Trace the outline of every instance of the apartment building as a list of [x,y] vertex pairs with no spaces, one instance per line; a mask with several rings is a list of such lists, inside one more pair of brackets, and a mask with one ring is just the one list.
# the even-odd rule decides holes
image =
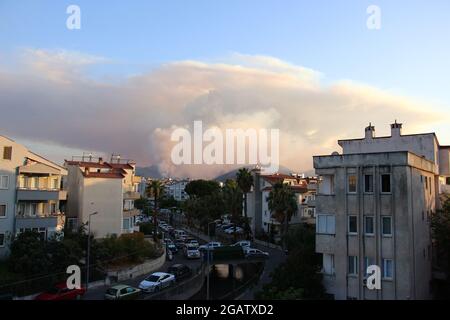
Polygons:
[[74,229],[88,221],[90,215],[96,212],[91,218],[91,231],[97,239],[115,234],[131,233],[138,230],[136,219],[141,212],[134,207],[134,201],[141,198],[137,188],[142,179],[135,175],[135,163],[129,160],[124,160],[114,155],[108,163],[101,158],[96,158],[83,156],[75,157],[70,161],[66,160],[65,165],[68,171],[67,188],[70,195],[67,202],[67,217],[70,228]]
[[184,179],[186,180],[169,180],[165,185],[165,194],[170,197],[174,197],[175,200],[180,201],[184,201],[188,199],[189,195],[185,192],[185,188],[187,184],[188,184],[190,180],[188,179]]
[[247,196],[247,210],[248,216],[251,220],[250,225],[253,233],[257,234],[266,233],[274,233],[279,235],[281,227],[279,222],[274,219],[268,205],[268,198],[274,184],[281,182],[289,185],[296,198],[298,209],[297,213],[290,219],[290,224],[298,224],[302,222],[314,223],[315,207],[316,180],[312,178],[306,178],[302,175],[288,175],[279,173],[268,175],[262,175],[260,169],[256,168],[251,171],[254,177],[254,185],[251,191]]
[[[430,217],[439,205],[439,190],[445,190],[441,174],[448,173],[449,163],[445,158],[445,147],[441,147],[435,133],[405,135],[401,132],[402,124],[395,122],[391,127],[391,135],[386,137],[375,137],[375,127],[369,125],[365,130],[365,137],[361,139],[338,140],[343,150],[342,155],[336,152],[328,156],[313,156],[314,167],[321,180],[316,198],[316,252],[323,254],[323,266],[324,284],[329,294],[337,299],[431,299],[432,249],[430,226]],[[378,265],[381,269],[381,290],[369,290],[366,285],[366,270],[368,265]]]
[[52,237],[58,237],[63,235],[64,219],[64,210],[67,193],[62,188],[64,178],[67,174],[66,170],[62,167],[32,152],[22,145],[6,137],[0,136],[0,258],[6,257],[9,252],[9,246],[15,235],[26,230],[34,230],[40,233],[42,239],[48,239]]

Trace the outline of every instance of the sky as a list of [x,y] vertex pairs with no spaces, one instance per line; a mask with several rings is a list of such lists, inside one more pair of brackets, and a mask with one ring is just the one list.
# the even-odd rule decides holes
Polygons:
[[[450,144],[450,82],[447,77],[450,72],[450,4],[447,0],[413,1],[350,0],[342,1],[230,0],[204,1],[194,0],[172,1],[105,1],[0,0],[0,132],[59,162],[85,151],[108,154],[118,152],[133,158],[141,165],[157,164],[164,173],[176,175],[214,175],[227,168],[174,167],[170,160],[170,132],[177,127],[191,126],[195,119],[223,129],[231,127],[279,128],[281,133],[280,162],[296,171],[309,171],[312,166],[311,155],[328,153],[337,149],[336,139],[361,137],[365,126],[372,121],[379,135],[389,134],[389,124],[396,119],[404,124],[405,132],[436,131],[441,144]],[[81,30],[68,30],[66,8],[73,3],[81,8]],[[366,23],[370,15],[366,11],[371,4],[381,9],[380,30],[370,30]]]

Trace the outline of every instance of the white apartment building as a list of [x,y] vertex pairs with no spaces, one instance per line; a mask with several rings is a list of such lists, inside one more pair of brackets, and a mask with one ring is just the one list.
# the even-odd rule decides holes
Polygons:
[[0,259],[6,257],[9,252],[9,246],[15,234],[29,230],[34,230],[40,233],[43,239],[48,239],[54,236],[62,236],[64,224],[64,205],[67,195],[66,191],[62,190],[63,178],[67,175],[67,171],[62,167],[32,152],[22,145],[6,137],[0,136]]
[[297,213],[289,220],[291,225],[303,222],[314,222],[315,210],[315,202],[314,204],[316,190],[315,186],[317,181],[314,179],[296,175],[287,175],[278,173],[270,175],[261,175],[259,168],[252,170],[254,177],[254,185],[251,191],[247,196],[247,206],[248,216],[251,220],[250,225],[253,233],[258,234],[263,232],[267,234],[271,232],[279,233],[280,229],[280,223],[273,218],[268,203],[268,198],[274,184],[278,182],[288,184],[295,195],[297,201],[298,209]]
[[175,200],[180,201],[184,201],[188,199],[189,195],[185,192],[185,188],[187,184],[188,184],[190,180],[188,179],[184,179],[186,180],[172,180],[168,181],[165,185],[165,194],[170,197],[170,196],[174,197]]
[[[396,122],[391,127],[391,136],[376,138],[374,126],[370,125],[365,129],[365,139],[338,140],[343,150],[342,155],[336,152],[329,156],[317,156],[313,157],[316,173],[322,178],[316,199],[316,252],[323,254],[323,264],[324,284],[329,294],[333,295],[335,299],[429,299],[431,295],[432,265],[432,245],[430,229],[430,218],[439,205],[439,192],[447,189],[446,179],[450,165],[448,158],[448,147],[441,147],[434,133],[424,134],[402,135],[401,131],[402,125]],[[366,270],[368,265],[378,265],[381,269],[382,282],[380,290],[369,290],[366,285]]]
[[106,162],[101,158],[83,157],[78,160],[65,161],[68,172],[68,178],[67,187],[69,195],[67,203],[67,216],[69,225],[73,229],[87,222],[91,213],[98,212],[91,219],[91,231],[97,239],[113,234],[120,235],[124,233],[131,233],[138,230],[136,219],[141,212],[134,207],[134,201],[141,198],[137,188],[142,179],[135,175],[135,163],[128,160],[122,160],[118,157],[113,157],[110,162]]

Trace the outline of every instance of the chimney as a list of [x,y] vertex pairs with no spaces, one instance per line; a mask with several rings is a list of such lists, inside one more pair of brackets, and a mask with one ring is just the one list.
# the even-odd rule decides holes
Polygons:
[[397,123],[397,122],[395,119],[395,123],[391,124],[391,137],[400,137],[402,133],[402,125],[401,123]]
[[369,126],[365,128],[365,139],[373,139],[375,136],[375,127],[370,124],[372,123],[369,123]]
[[101,157],[100,156],[98,160],[99,164],[103,164],[103,158]]

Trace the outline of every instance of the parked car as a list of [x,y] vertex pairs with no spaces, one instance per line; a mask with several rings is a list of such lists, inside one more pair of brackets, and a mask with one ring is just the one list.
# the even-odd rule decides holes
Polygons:
[[227,229],[224,232],[227,234],[239,233],[243,233],[244,231],[244,229],[240,227],[231,227]]
[[245,254],[246,258],[269,258],[269,253],[262,251],[258,249],[251,248],[247,248],[246,250],[245,248]]
[[192,273],[192,271],[188,266],[181,264],[175,264],[168,268],[168,273],[173,274],[175,277],[176,281],[181,281],[190,277],[191,277]]
[[68,289],[66,283],[59,283],[52,288],[42,293],[35,297],[35,300],[71,300],[80,299],[84,295],[86,291],[84,287],[77,289]]
[[183,248],[185,244],[183,240],[179,239],[175,241],[175,245],[178,249],[182,249]]
[[189,238],[185,240],[185,244],[188,245],[192,245],[197,247],[197,248],[199,247],[199,243],[196,239],[190,238]]
[[223,223],[225,224],[221,225],[221,229],[224,231],[229,228],[234,227],[234,224],[228,223]]
[[139,284],[139,288],[142,290],[147,293],[150,292],[157,292],[165,288],[172,286],[175,282],[175,276],[172,274],[161,272],[155,272],[157,273],[153,273],[146,278]]
[[141,289],[135,288],[127,285],[123,285],[119,284],[112,287],[106,290],[106,292],[104,296],[105,300],[131,300],[135,299],[139,297],[142,291]]
[[223,245],[219,242],[210,242],[204,245],[199,246],[198,250],[199,249],[201,251],[209,250],[213,250],[215,248],[220,247]]
[[187,233],[183,230],[178,229],[174,231],[174,234],[176,239],[180,239],[183,236],[187,236]]
[[174,254],[178,252],[178,250],[177,246],[173,243],[169,243],[167,246],[168,249]]
[[250,248],[251,246],[251,242],[247,240],[241,240],[243,241],[238,241],[238,242],[232,245],[233,246],[239,246],[245,248],[243,247]]

